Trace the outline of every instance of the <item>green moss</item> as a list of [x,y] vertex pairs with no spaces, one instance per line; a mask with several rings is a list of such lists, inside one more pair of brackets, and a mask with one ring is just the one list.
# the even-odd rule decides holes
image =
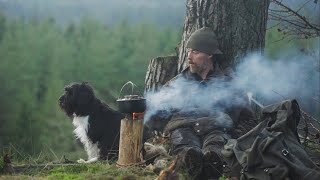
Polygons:
[[78,179],[76,180],[86,179],[80,174],[75,174],[59,173],[54,173],[50,175],[49,174],[48,179],[57,180],[71,180]]
[[49,172],[50,174],[61,173],[67,173],[76,174],[84,172],[87,172],[88,170],[88,166],[87,166],[80,164],[79,165],[71,166],[63,166],[54,168]]
[[65,166],[53,168],[49,173],[48,178],[51,179],[72,180],[70,179],[88,179],[87,176],[90,176],[88,175],[93,174],[103,170],[103,165],[101,164],[95,164],[91,165],[79,164],[80,165],[69,166]]
[[17,177],[19,180],[19,177],[26,179],[25,177],[32,179],[36,179],[69,180],[78,179],[80,180],[85,179],[122,180],[137,180],[141,179],[148,180],[152,180],[156,179],[157,175],[150,171],[140,167],[135,167],[119,168],[113,163],[109,164],[108,162],[100,162],[102,163],[86,164],[81,164],[66,166],[61,166],[47,169],[41,168],[35,168],[29,169],[13,176],[8,177]]

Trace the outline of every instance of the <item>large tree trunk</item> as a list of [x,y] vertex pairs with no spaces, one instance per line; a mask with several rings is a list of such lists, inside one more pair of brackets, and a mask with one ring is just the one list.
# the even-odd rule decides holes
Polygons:
[[[223,67],[229,66],[233,67],[240,62],[242,57],[248,53],[253,51],[262,53],[264,48],[267,19],[269,3],[269,0],[191,0],[187,0],[187,8],[186,15],[181,42],[178,54],[179,58],[176,65],[172,65],[176,61],[164,61],[163,58],[159,58],[153,59],[150,63],[146,77],[146,91],[155,90],[162,86],[167,81],[175,75],[187,67],[186,52],[186,43],[192,32],[204,26],[212,28],[216,34],[220,44],[220,50],[224,53],[223,60]],[[171,67],[177,67],[177,69],[173,71]]]
[[178,72],[180,72],[187,67],[186,54],[186,43],[192,32],[202,27],[211,27],[216,34],[220,44],[220,48],[224,54],[224,66],[229,66],[234,67],[246,53],[254,51],[263,52],[265,41],[265,36],[269,3],[269,0],[191,0],[187,0],[187,9],[183,32],[179,53]]

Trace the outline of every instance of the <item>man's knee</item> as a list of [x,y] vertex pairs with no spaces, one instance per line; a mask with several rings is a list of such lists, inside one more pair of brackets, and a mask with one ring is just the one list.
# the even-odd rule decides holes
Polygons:
[[192,130],[188,128],[184,128],[182,129],[178,129],[171,132],[171,138],[170,136],[172,148],[172,154],[176,155],[177,154],[184,150],[186,148],[192,147],[201,148],[201,143],[200,138],[196,136]]
[[204,138],[203,146],[203,150],[204,149],[209,146],[213,146],[220,147],[222,148],[227,142],[229,138],[230,140],[230,136],[227,134],[225,132],[216,130],[217,131],[214,131],[208,135]]

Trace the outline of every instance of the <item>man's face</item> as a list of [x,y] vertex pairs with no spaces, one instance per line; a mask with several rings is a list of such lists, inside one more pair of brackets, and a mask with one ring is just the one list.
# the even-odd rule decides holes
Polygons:
[[200,75],[206,70],[209,68],[211,68],[209,65],[209,64],[211,61],[211,59],[212,55],[209,55],[205,53],[189,48],[187,50],[187,56],[190,69],[191,72],[193,73],[197,73]]

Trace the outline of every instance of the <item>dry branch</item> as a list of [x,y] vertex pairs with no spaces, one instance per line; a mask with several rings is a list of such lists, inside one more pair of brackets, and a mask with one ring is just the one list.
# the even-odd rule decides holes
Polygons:
[[[282,2],[281,0],[272,0],[271,2],[275,4],[276,4],[279,9],[269,9],[269,19],[278,22],[282,25],[282,30],[285,36],[290,37],[288,36],[293,36],[298,39],[303,38],[311,38],[320,36],[320,25],[318,21],[317,22],[317,23],[312,22],[312,19],[303,15],[299,12],[312,0],[307,1],[297,9],[295,10],[290,7]],[[315,0],[314,3],[318,3]]]

